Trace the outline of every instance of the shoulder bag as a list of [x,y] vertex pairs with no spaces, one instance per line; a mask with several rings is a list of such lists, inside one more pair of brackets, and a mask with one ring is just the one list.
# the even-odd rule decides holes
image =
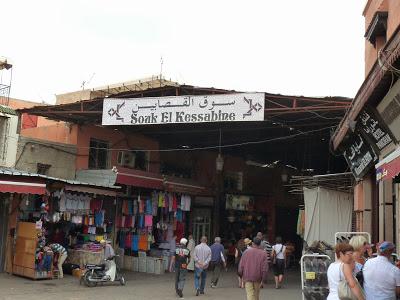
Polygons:
[[[341,264],[339,272],[340,279],[338,287],[338,296],[340,300],[358,300],[357,298],[352,291],[346,279],[347,278],[342,278],[341,274],[343,273],[344,276],[343,269],[343,264]],[[354,278],[356,283],[360,289],[361,293],[363,291],[361,287],[356,278]],[[353,277],[355,276],[353,275],[352,275]]]
[[273,260],[272,264],[275,265],[276,263],[277,255],[279,255],[282,251],[284,247],[284,245],[282,245],[280,251],[277,253],[274,247],[273,249],[275,254],[273,256]]

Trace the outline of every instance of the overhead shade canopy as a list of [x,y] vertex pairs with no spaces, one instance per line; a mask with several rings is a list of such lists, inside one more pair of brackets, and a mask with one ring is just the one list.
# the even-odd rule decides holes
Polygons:
[[400,173],[400,148],[399,148],[393,152],[377,164],[376,165],[376,175],[377,181],[390,179],[395,177],[396,176]]
[[108,190],[100,188],[86,186],[76,185],[67,185],[63,188],[66,189],[64,190],[77,192],[84,193],[88,193],[92,194],[110,196],[115,197],[117,194],[117,190]]
[[142,171],[122,168],[118,168],[116,180],[116,183],[131,186],[147,188],[154,189],[160,189],[160,190],[164,188],[163,183],[163,177],[159,174]]
[[36,178],[17,178],[14,176],[10,177],[12,178],[0,177],[0,193],[10,193],[29,194],[33,194],[44,195],[46,192],[46,184],[44,180],[39,180]]

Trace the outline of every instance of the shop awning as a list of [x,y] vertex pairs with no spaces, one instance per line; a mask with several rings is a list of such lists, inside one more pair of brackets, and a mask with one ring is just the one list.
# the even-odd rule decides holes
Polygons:
[[393,152],[377,164],[376,165],[376,175],[377,181],[385,180],[396,177],[400,172],[400,147]]
[[164,188],[163,183],[163,178],[161,174],[153,173],[137,170],[122,168],[118,168],[116,174],[117,172],[116,183],[118,184],[122,184],[131,186],[147,188],[154,189],[158,189],[160,190]]
[[9,178],[0,177],[0,193],[8,193],[31,194],[35,194],[42,195],[46,193],[46,184],[44,181],[40,181],[28,178],[24,179],[25,178],[17,178],[13,177]]
[[108,190],[94,187],[75,185],[67,185],[63,188],[66,189],[64,190],[77,192],[84,193],[88,193],[92,194],[109,196],[114,197],[117,195],[117,190]]

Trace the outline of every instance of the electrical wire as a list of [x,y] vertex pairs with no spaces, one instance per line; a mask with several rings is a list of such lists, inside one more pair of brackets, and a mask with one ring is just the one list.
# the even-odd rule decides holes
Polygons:
[[[244,146],[251,145],[261,144],[276,141],[288,140],[289,139],[304,135],[307,135],[311,133],[320,132],[325,130],[334,128],[335,126],[326,127],[308,131],[304,131],[294,134],[286,136],[279,137],[268,139],[252,141],[222,145],[214,145],[201,147],[187,148],[179,148],[157,149],[135,149],[135,151],[140,152],[176,152],[187,151],[210,150],[222,148],[231,148]],[[61,147],[69,147],[75,149],[91,149],[113,151],[130,151],[133,149],[123,148],[114,148],[94,147],[90,147],[70,145],[66,144]],[[37,142],[28,142],[31,143],[52,145],[47,141],[43,143]],[[59,145],[56,149],[70,154],[74,154],[65,150],[59,149]],[[10,138],[18,138],[10,136]]]

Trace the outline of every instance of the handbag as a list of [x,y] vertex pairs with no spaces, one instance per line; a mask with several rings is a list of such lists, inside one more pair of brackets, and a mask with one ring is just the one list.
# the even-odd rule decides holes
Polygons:
[[[340,276],[340,281],[338,285],[338,296],[340,300],[357,300],[357,298],[352,291],[346,279],[344,278],[343,280],[341,277],[343,266],[343,264],[341,264],[339,276]],[[358,285],[362,293],[362,291],[363,291],[359,283],[356,278],[354,278],[356,283],[356,285]]]
[[278,256],[282,251],[284,247],[282,244],[281,250],[277,253],[275,252],[273,259],[273,260],[272,264],[275,265],[276,265],[277,254]]

